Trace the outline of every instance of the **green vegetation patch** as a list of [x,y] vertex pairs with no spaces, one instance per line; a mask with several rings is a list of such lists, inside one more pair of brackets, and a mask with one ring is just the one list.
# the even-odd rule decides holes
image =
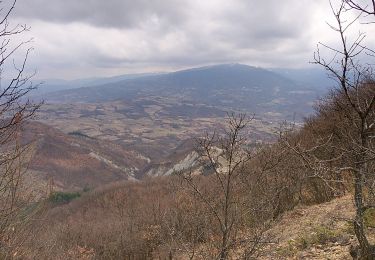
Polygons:
[[347,234],[347,230],[339,229],[332,229],[328,227],[322,225],[314,228],[312,232],[309,234],[300,236],[299,239],[295,242],[297,242],[297,246],[301,249],[305,249],[313,245],[327,245],[325,244],[336,242],[340,240],[343,236]]
[[92,137],[88,136],[89,135],[83,133],[80,131],[74,131],[67,133],[70,135],[82,137],[88,138],[92,139]]
[[80,197],[81,195],[81,193],[77,192],[55,192],[51,194],[49,198],[49,201],[56,204],[63,204],[68,203],[73,200]]

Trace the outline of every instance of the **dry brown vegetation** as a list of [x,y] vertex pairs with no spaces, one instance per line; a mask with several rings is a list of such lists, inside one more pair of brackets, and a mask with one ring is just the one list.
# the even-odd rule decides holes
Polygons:
[[[17,249],[17,255],[30,259],[50,259],[51,255],[55,259],[81,258],[98,259],[123,259],[170,258],[210,259],[217,258],[221,235],[220,226],[215,217],[203,202],[195,197],[188,186],[178,177],[147,180],[141,182],[112,185],[100,190],[90,192],[66,205],[56,206],[39,216],[41,220],[34,223],[35,227],[33,234],[22,249]],[[239,211],[251,211],[236,220],[236,244],[231,247],[230,258],[239,258],[245,254],[254,256],[258,249],[269,243],[276,243],[276,238],[267,235],[263,232],[270,226],[263,221],[273,219],[272,213],[274,209],[271,204],[263,205],[263,200],[256,191],[249,193],[243,192],[238,195],[248,202]],[[219,205],[221,199],[217,195],[219,191],[212,187],[212,176],[206,177],[196,177],[201,191],[210,203]],[[289,204],[280,200],[277,209],[281,211],[280,204]]]
[[[353,89],[349,89],[346,94],[342,89],[335,90],[316,107],[316,115],[306,120],[304,128],[298,133],[285,136],[281,139],[300,159],[304,168],[309,171],[308,178],[321,180],[332,194],[340,195],[345,190],[353,192],[356,209],[356,214],[351,220],[361,249],[351,251],[360,259],[373,259],[371,245],[367,237],[368,230],[364,223],[367,210],[372,209],[374,204],[374,138],[375,130],[373,126],[374,118],[373,100],[375,96],[374,91],[374,84],[371,79]],[[350,105],[351,99],[355,100],[355,106]],[[359,111],[365,108],[369,110]]]
[[309,204],[324,202],[332,198],[336,195],[321,178],[311,178],[309,170],[294,151],[285,146],[283,142],[261,147],[247,152],[243,148],[247,145],[245,136],[241,135],[244,117],[231,117],[227,131],[214,138],[202,138],[199,151],[201,167],[210,168],[212,173],[206,176],[190,174],[185,172],[168,177],[148,179],[137,182],[119,183],[85,193],[80,197],[65,205],[57,204],[50,200],[44,204],[43,210],[33,222],[33,236],[29,236],[21,248],[16,248],[13,255],[29,259],[50,259],[51,255],[55,259],[134,259],[158,258],[167,259],[226,259],[244,258],[249,259],[257,257],[263,247],[277,244],[278,238],[267,232],[283,213],[302,203]]
[[117,181],[121,181],[137,177],[136,172],[147,164],[147,160],[140,157],[138,153],[131,151],[122,146],[112,142],[87,137],[78,132],[76,133],[66,134],[50,126],[37,122],[29,122],[22,127],[22,142],[29,143],[33,143],[34,150],[33,159],[29,166],[29,173],[45,182],[49,181],[53,182],[55,189],[68,191],[77,190],[81,190],[84,188],[91,188]]

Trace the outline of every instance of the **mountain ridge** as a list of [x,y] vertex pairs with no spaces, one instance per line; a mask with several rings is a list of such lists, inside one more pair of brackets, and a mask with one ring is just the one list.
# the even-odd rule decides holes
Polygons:
[[241,64],[223,64],[196,68],[156,75],[151,75],[109,83],[103,85],[65,90],[47,94],[45,100],[52,103],[70,103],[74,102],[85,103],[106,102],[120,100],[131,100],[141,96],[160,96],[174,99],[180,102],[184,101],[218,107],[227,111],[240,110],[261,115],[278,113],[291,118],[297,113],[301,116],[311,112],[311,104],[321,94],[321,90],[299,85],[290,79],[269,70]]

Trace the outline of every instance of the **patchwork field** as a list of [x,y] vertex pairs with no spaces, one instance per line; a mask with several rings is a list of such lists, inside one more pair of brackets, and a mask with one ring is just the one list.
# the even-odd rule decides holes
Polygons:
[[[226,112],[217,108],[201,104],[181,103],[173,99],[158,97],[149,97],[145,98],[139,98],[132,101],[117,101],[98,103],[51,104],[44,105],[38,115],[38,120],[55,127],[67,134],[76,133],[92,138],[111,141],[138,152],[151,160],[159,160],[166,156],[184,141],[190,139],[201,136],[208,132],[221,129],[224,125]],[[272,140],[278,128],[278,123],[269,122],[255,117],[249,126],[249,134],[254,141],[263,142]]]

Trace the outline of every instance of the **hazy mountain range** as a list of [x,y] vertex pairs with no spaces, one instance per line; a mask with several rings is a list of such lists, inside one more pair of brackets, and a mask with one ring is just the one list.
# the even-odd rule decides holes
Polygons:
[[241,110],[262,115],[276,113],[282,115],[286,118],[290,118],[294,115],[301,116],[311,112],[312,103],[327,90],[332,83],[327,78],[326,74],[320,70],[298,70],[276,69],[269,70],[240,64],[225,64],[203,67],[162,74],[140,74],[126,75],[108,78],[88,79],[69,81],[48,80],[37,94],[42,95],[46,102],[70,103],[79,102],[104,102],[120,100],[131,100],[138,97],[151,96],[169,97],[184,102],[190,102],[214,106],[224,110]]

